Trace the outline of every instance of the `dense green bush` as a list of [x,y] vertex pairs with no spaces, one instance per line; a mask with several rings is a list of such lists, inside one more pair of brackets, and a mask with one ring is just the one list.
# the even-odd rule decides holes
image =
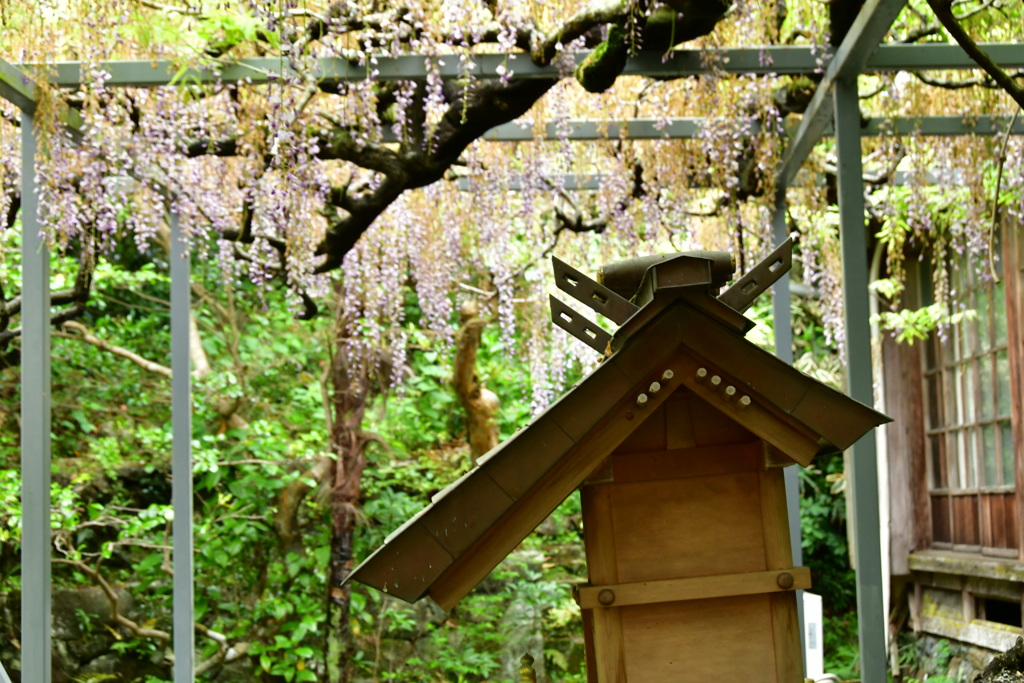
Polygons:
[[[196,265],[195,313],[212,372],[195,383],[193,429],[195,505],[197,661],[212,661],[225,650],[204,632],[218,633],[244,655],[231,665],[209,667],[199,680],[314,681],[323,673],[325,569],[329,552],[329,517],[321,484],[303,499],[298,514],[301,548],[284,548],[274,530],[280,492],[301,478],[328,449],[322,382],[330,321],[296,322],[282,296],[243,284],[224,286],[215,262]],[[95,584],[93,573],[131,593],[130,617],[141,629],[171,631],[169,382],[165,377],[76,339],[55,336],[53,347],[53,526],[59,558],[54,567],[54,586],[68,589]],[[510,667],[528,646],[563,681],[577,680],[581,670],[578,615],[568,587],[582,572],[578,497],[573,497],[526,543],[449,616],[425,605],[411,606],[358,586],[353,591],[356,678],[367,680],[483,681],[510,678]],[[395,528],[470,467],[462,417],[448,383],[451,352],[410,326],[410,376],[369,410],[365,428],[381,437],[371,445],[363,487],[356,557],[365,557]],[[164,366],[169,362],[168,277],[159,259],[124,258],[122,263],[102,265],[84,323],[94,335]],[[0,602],[16,601],[19,582],[20,491],[18,422],[6,413],[0,425]],[[481,377],[502,398],[501,431],[506,436],[528,418],[529,373],[498,345],[498,331],[487,329],[477,366]],[[149,667],[134,680],[169,680],[168,642],[112,627],[107,650],[129,671],[128,661]],[[18,369],[0,374],[0,393],[6,405],[18,405]],[[216,403],[235,401],[247,424],[229,425]],[[81,625],[96,633],[105,629],[94,615],[80,614]],[[9,639],[16,637],[16,623],[4,627]],[[69,265],[54,257],[55,274]],[[152,663],[166,675],[154,677]]]

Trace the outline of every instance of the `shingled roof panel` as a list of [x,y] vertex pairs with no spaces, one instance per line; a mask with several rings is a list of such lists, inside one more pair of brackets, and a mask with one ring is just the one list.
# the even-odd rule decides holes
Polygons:
[[475,468],[434,500],[429,514],[423,516],[420,522],[453,557],[458,557],[495,522],[512,503],[512,498],[483,470]]
[[555,422],[542,415],[517,433],[508,441],[489,452],[478,461],[478,467],[485,468],[488,474],[511,499],[518,499],[575,443]]

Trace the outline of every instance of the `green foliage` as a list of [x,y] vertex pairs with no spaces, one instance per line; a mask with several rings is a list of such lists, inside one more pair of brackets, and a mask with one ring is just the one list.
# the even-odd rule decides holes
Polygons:
[[[218,284],[216,293],[196,307],[197,320],[214,372],[195,383],[193,438],[196,502],[196,622],[225,635],[232,645],[245,644],[259,674],[254,680],[311,681],[322,668],[323,590],[329,533],[324,510],[311,495],[297,513],[306,551],[286,554],[278,547],[273,519],[278,491],[297,478],[326,450],[327,438],[318,380],[325,347],[315,342],[322,325],[295,322],[282,297],[243,286],[226,290]],[[142,619],[151,628],[170,630],[171,593],[165,554],[173,517],[169,501],[170,421],[167,379],[79,340],[56,337],[53,358],[53,440],[54,470],[52,523],[59,555],[94,567],[98,559],[106,581],[129,586]],[[168,287],[166,264],[157,259],[140,259],[134,249],[121,248],[118,255],[98,264],[92,297],[83,322],[94,335],[165,366],[169,362]],[[0,595],[17,589],[20,528],[17,422],[2,420],[0,430]],[[122,629],[110,650],[127,659],[162,659],[154,640],[135,638]],[[250,423],[243,431],[228,430],[216,403],[225,399],[238,401]],[[54,564],[54,581],[67,588],[90,584],[90,578],[62,564]],[[18,374],[15,368],[0,375],[0,396],[18,401]],[[194,270],[196,287],[221,279],[216,264],[199,262]],[[74,277],[71,260],[54,255],[54,279]],[[5,282],[19,280],[18,259],[0,260]],[[198,635],[199,659],[215,654],[216,642]]]
[[[991,271],[996,268],[991,262],[996,236],[994,218],[985,217],[985,225],[980,225],[978,216],[970,214],[972,189],[966,186],[905,185],[884,187],[872,193],[872,201],[880,207],[881,226],[876,236],[886,251],[890,276],[871,283],[872,290],[891,304],[891,310],[881,312],[871,319],[883,330],[893,333],[898,341],[912,344],[925,339],[933,332],[975,317],[975,311],[955,309],[949,297],[955,286],[955,271],[959,268],[979,268],[986,263]],[[910,253],[925,253],[931,262],[933,304],[920,308],[900,308],[900,301],[906,279],[904,261]],[[1001,185],[997,196],[998,171],[994,162],[986,162],[981,172],[983,193],[992,198],[993,212],[1020,201],[1020,189]],[[988,258],[977,258],[987,250]]]
[[402,384],[397,396],[380,396],[370,414],[371,430],[388,436],[389,443],[401,455],[436,447],[449,442],[461,419],[458,413],[459,407],[449,382],[451,367],[450,356],[444,353],[440,343],[431,339],[417,329],[411,327],[408,360],[410,375]]
[[825,671],[837,675],[844,681],[860,681],[859,662],[858,622],[855,610],[850,610],[840,615],[825,616],[823,627],[824,649],[824,665]]
[[[430,338],[411,323],[407,327],[409,375],[397,389],[396,395],[378,397],[369,413],[367,429],[386,436],[391,449],[402,458],[418,452],[464,448],[466,426],[461,408],[450,384],[454,351],[439,340]],[[500,398],[498,417],[499,439],[507,438],[530,419],[530,375],[528,366],[503,344],[499,327],[495,324],[484,327],[476,367],[480,380]],[[567,386],[578,379],[579,368],[567,380]]]
[[925,307],[914,310],[906,309],[882,312],[872,317],[871,321],[878,324],[881,330],[894,333],[897,341],[912,344],[916,341],[926,340],[930,334],[941,327],[954,325],[964,320],[975,319],[976,311],[972,309],[950,313],[946,305],[936,303]]
[[846,535],[846,512],[844,495],[845,479],[843,473],[843,460],[841,456],[818,458],[811,467],[799,470],[801,490],[801,520],[803,563],[811,569],[814,592],[821,594],[831,613],[842,614],[854,608],[855,588],[854,574],[850,568]]
[[945,639],[938,639],[922,634],[904,633],[899,636],[898,651],[900,670],[911,674],[903,679],[906,683],[957,683],[966,679],[962,666],[963,656],[962,647],[952,643]]
[[[196,320],[213,372],[194,381],[193,441],[195,508],[196,621],[235,645],[245,644],[255,681],[312,681],[323,676],[324,588],[330,545],[329,516],[316,489],[303,499],[298,512],[302,551],[288,551],[278,544],[274,515],[280,493],[328,450],[321,379],[328,343],[328,322],[296,323],[282,298],[242,286],[222,288],[217,263],[198,261],[195,266]],[[172,598],[165,551],[173,524],[169,482],[170,442],[169,381],[77,339],[54,339],[54,447],[53,524],[56,546],[63,557],[94,566],[98,559],[106,581],[129,586],[143,624],[169,631]],[[524,557],[504,564],[450,616],[355,588],[352,599],[353,632],[358,635],[354,666],[375,680],[501,681],[503,661],[523,654],[499,622],[501,615],[521,611],[544,638],[543,651],[534,651],[563,682],[583,681],[577,638],[579,614],[567,585],[582,575],[579,498],[573,495],[523,547]],[[449,382],[451,351],[409,326],[411,372],[398,393],[372,407],[367,424],[388,446],[371,442],[354,555],[361,558],[470,466],[462,417]],[[166,366],[169,362],[168,280],[165,263],[124,246],[117,258],[100,264],[84,323],[94,335]],[[480,377],[501,397],[500,429],[505,437],[529,419],[529,372],[501,344],[497,325],[486,328],[477,366]],[[14,422],[0,426],[0,594],[17,589],[20,524],[17,428]],[[157,642],[120,631],[110,651],[125,659],[162,660]],[[54,580],[64,588],[89,585],[89,577],[66,565],[55,564]],[[242,429],[227,424],[217,405],[235,401],[248,422]],[[17,399],[17,369],[0,375],[0,395]],[[387,659],[387,643],[416,642],[411,658]],[[217,643],[197,634],[198,659],[215,655]],[[55,257],[54,274],[75,272],[66,259]],[[18,280],[17,262],[8,260],[4,276]]]
[[216,46],[222,50],[237,45],[248,42],[253,42],[264,36],[275,48],[279,46],[279,39],[277,33],[266,31],[265,23],[258,18],[248,13],[236,10],[221,9],[207,12],[199,19],[196,29],[196,33],[209,44]]

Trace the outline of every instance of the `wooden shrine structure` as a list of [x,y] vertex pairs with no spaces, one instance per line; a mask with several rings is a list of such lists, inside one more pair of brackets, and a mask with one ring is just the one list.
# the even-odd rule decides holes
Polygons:
[[806,376],[743,337],[754,324],[742,315],[756,296],[790,268],[792,245],[788,242],[720,295],[735,270],[729,253],[697,252],[651,257],[605,267],[597,282],[555,259],[558,287],[621,326],[613,336],[552,297],[553,320],[606,357],[596,370],[507,441],[480,458],[473,469],[435,497],[429,505],[392,534],[350,577],[410,602],[427,596],[448,612],[575,489],[580,488],[589,583],[575,591],[583,614],[588,680],[600,683],[686,681],[803,682],[795,589],[810,588],[809,570],[793,566],[782,467],[796,463],[807,466],[815,456],[842,451],[889,418]]

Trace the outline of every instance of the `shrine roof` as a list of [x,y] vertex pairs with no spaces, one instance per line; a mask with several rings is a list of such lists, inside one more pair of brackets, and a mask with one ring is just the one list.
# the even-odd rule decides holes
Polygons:
[[[566,277],[572,287],[596,284],[593,308],[620,306],[609,314],[623,319],[620,328],[606,339],[585,323],[581,328],[595,349],[604,345],[606,356],[599,366],[550,407],[476,462],[475,467],[434,497],[428,505],[389,536],[383,545],[355,569],[348,580],[358,581],[410,602],[428,595],[447,612],[529,534],[674,392],[684,387],[793,460],[805,466],[817,455],[842,451],[888,417],[803,374],[744,337],[753,325],[742,313],[750,299],[743,292],[752,288],[742,280],[720,296],[714,283],[712,258],[691,257],[650,265],[629,308],[616,299],[614,293],[572,270]],[[571,316],[564,309],[553,308],[554,316]]]

